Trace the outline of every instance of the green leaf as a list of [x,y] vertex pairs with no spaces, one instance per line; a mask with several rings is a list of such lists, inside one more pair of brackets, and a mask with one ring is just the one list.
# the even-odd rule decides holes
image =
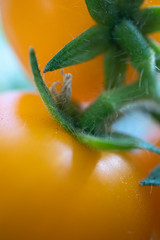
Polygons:
[[160,154],[160,149],[157,148],[151,144],[145,142],[139,139],[123,134],[118,133],[114,133],[107,135],[103,137],[94,136],[90,134],[88,134],[82,133],[82,130],[75,128],[73,124],[64,116],[62,112],[59,111],[57,107],[49,90],[45,84],[41,76],[34,50],[31,47],[30,52],[30,61],[32,70],[34,77],[35,83],[39,91],[41,97],[47,109],[50,114],[60,125],[74,137],[79,141],[89,147],[95,150],[109,151],[128,150],[139,148],[146,149],[157,153]]
[[136,22],[139,29],[145,34],[156,32],[156,31],[160,31],[160,7],[156,6],[155,7],[151,7],[142,9],[136,16],[135,14],[135,22]]
[[85,0],[86,4],[88,8],[88,10],[92,18],[98,23],[103,25],[107,25],[112,24],[112,26],[114,22],[115,22],[118,17],[117,12],[117,0],[97,0]]
[[127,57],[125,52],[116,48],[117,47],[111,46],[110,47],[107,51],[104,57],[104,64],[105,82],[105,89],[107,89],[109,90],[122,85],[125,80],[126,72]]
[[153,169],[147,178],[146,178],[142,181],[141,181],[140,185],[143,186],[160,186],[160,165],[159,165],[154,169]]
[[101,26],[94,26],[86,31],[76,38],[74,39],[70,42],[62,49],[49,61],[45,67],[44,72],[52,71],[69,66],[81,63],[89,60],[95,57],[103,52],[108,48],[109,42],[109,32],[108,28]]
[[121,15],[128,17],[132,17],[130,16],[134,15],[135,11],[137,11],[137,9],[141,6],[144,1],[145,0],[119,0],[118,3],[118,7]]

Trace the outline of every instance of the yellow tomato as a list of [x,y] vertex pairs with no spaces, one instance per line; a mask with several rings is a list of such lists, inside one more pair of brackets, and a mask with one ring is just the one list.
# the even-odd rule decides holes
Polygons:
[[51,118],[37,94],[17,92],[18,93],[7,93],[0,96],[0,178],[1,185],[0,196],[0,239],[7,240],[11,239],[22,240],[42,240],[46,239],[49,240],[100,240],[113,240],[117,239],[130,240],[150,240],[152,232],[152,217],[150,203],[150,188],[140,187],[138,182],[143,178],[143,174],[134,160],[135,156],[131,154],[106,153],[93,151],[82,145],[66,132]]

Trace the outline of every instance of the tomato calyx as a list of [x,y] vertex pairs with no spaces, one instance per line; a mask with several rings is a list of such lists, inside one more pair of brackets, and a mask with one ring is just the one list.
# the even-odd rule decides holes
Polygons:
[[[104,87],[104,91],[100,97],[85,111],[81,125],[86,129],[85,122],[92,122],[92,118],[97,115],[97,110],[96,106],[103,103],[105,97],[107,100],[106,106],[109,110],[98,111],[100,112],[99,122],[110,113],[110,109],[117,111],[119,110],[117,104],[113,109],[113,105],[115,106],[115,102],[108,103],[109,96],[113,94],[113,92],[108,92],[116,88],[124,93],[123,88],[125,78],[128,59],[139,74],[139,77],[137,81],[137,90],[133,84],[133,91],[136,90],[135,94],[131,94],[131,98],[127,101],[124,94],[125,105],[132,101],[139,99],[139,91],[144,99],[149,99],[157,101],[160,101],[160,85],[157,76],[157,72],[160,68],[160,46],[145,35],[151,32],[160,30],[160,7],[155,7],[144,9],[139,9],[144,0],[139,0],[133,1],[129,0],[113,0],[109,1],[103,0],[85,0],[91,17],[99,24],[87,30],[79,36],[71,41],[52,58],[47,64],[44,69],[44,73],[49,71],[53,71],[58,69],[87,61],[104,52],[104,70],[105,76]],[[92,131],[93,127],[93,123],[92,127],[87,130]],[[128,87],[126,87],[126,91],[128,91]],[[147,33],[147,28],[149,29]]]
[[[147,40],[146,34],[160,30],[160,7],[153,7],[144,9],[140,9],[140,7],[143,2],[142,0],[131,1],[123,0],[113,0],[109,1],[103,0],[98,1],[96,0],[85,0],[91,17],[99,24],[89,29],[73,40],[57,53],[47,64],[43,72],[53,71],[58,69],[87,61],[95,57],[103,52],[105,53],[104,71],[105,73],[105,89],[111,89],[124,83],[126,70],[126,65],[129,58],[133,66],[139,73],[140,77],[142,74],[142,67],[143,71],[148,68],[145,63],[140,69],[136,62],[146,59],[151,60],[149,52],[151,52],[152,48]],[[152,59],[152,68],[154,65],[154,59]],[[112,57],[112,66],[110,65],[110,60]],[[156,54],[154,48],[152,55]],[[112,81],[112,85],[110,79],[113,74]],[[114,51],[110,51],[111,47]],[[116,68],[118,64],[119,69]],[[142,51],[141,57],[139,56]],[[118,30],[119,32],[117,37]],[[126,42],[123,40],[126,39]],[[111,67],[108,67],[109,64]]]
[[[85,0],[90,14],[98,24],[92,27],[70,42],[63,48],[49,61],[45,67],[44,72],[52,71],[87,61],[104,52],[104,69],[105,77],[104,90],[100,95],[90,106],[83,110],[78,103],[67,100],[72,98],[66,95],[67,87],[71,94],[70,86],[63,85],[59,94],[57,92],[54,84],[50,91],[44,82],[40,72],[34,50],[30,48],[30,60],[35,82],[41,96],[51,116],[67,131],[80,142],[95,150],[112,151],[139,149],[146,149],[160,154],[160,149],[138,138],[117,132],[112,131],[112,124],[116,119],[122,109],[126,111],[133,108],[141,108],[154,116],[159,116],[160,90],[160,85],[157,75],[160,65],[160,48],[158,44],[146,36],[146,34],[155,31],[159,30],[160,16],[160,8],[150,8],[141,10],[140,7],[144,0],[138,0],[134,1],[128,0],[113,0],[109,1],[105,0]],[[133,66],[139,74],[137,81],[129,85],[125,85],[124,82],[126,71],[126,66],[129,58]],[[110,117],[111,123],[108,129],[104,128],[105,123]],[[63,74],[64,78],[71,75]],[[144,25],[142,15],[146,20]],[[66,100],[67,104],[60,103]],[[152,20],[156,20],[154,25]],[[155,26],[150,27],[151,23]],[[148,33],[146,28],[149,27]]]
[[52,71],[77,64],[87,61],[93,58],[107,50],[109,47],[110,36],[109,35],[109,28],[104,26],[94,26],[92,27],[70,42],[53,57],[47,64],[43,72],[45,73],[49,71]]
[[141,181],[140,185],[143,186],[160,186],[160,165],[159,165],[151,171],[149,175],[150,176],[148,176],[143,180]]
[[[97,24],[84,32],[61,49],[47,64],[43,72],[52,71],[84,62],[89,60],[104,52],[104,69],[105,77],[104,90],[100,95],[89,107],[84,110],[76,103],[72,101],[68,101],[71,97],[66,96],[66,89],[64,86],[58,95],[54,84],[50,92],[43,80],[39,71],[36,57],[33,49],[30,50],[30,61],[36,85],[45,104],[51,115],[71,134],[79,141],[92,148],[98,150],[126,150],[138,148],[148,149],[155,152],[160,153],[159,149],[152,145],[134,137],[119,133],[115,133],[109,128],[104,130],[104,125],[108,118],[112,118],[110,128],[122,109],[130,109],[133,107],[146,109],[146,102],[148,107],[147,111],[154,115],[159,114],[159,109],[158,105],[160,101],[160,85],[157,76],[157,71],[160,65],[160,47],[153,41],[144,34],[159,30],[160,16],[160,7],[153,8],[139,9],[144,0],[138,0],[134,1],[128,0],[113,0],[109,1],[105,0],[86,0],[87,7],[90,14]],[[128,85],[124,85],[124,81],[126,73],[126,66],[129,58],[133,66],[139,74],[139,78],[135,83]],[[62,104],[65,100],[68,104]],[[69,91],[72,92],[69,86]],[[147,25],[149,30],[147,31]]]
[[[76,116],[79,114],[75,112],[71,115],[68,107],[67,111],[64,111],[58,107],[50,91],[44,82],[39,70],[37,61],[34,50],[31,47],[30,52],[30,61],[35,82],[41,97],[49,112],[54,119],[67,131],[74,137],[79,141],[89,147],[96,150],[111,151],[125,150],[140,149],[146,149],[160,154],[160,149],[151,144],[144,141],[135,137],[120,133],[116,132],[103,132],[103,134],[98,134],[94,133],[94,134],[88,132],[82,127],[76,123],[77,119],[73,115]],[[79,117],[81,120],[81,113]]]

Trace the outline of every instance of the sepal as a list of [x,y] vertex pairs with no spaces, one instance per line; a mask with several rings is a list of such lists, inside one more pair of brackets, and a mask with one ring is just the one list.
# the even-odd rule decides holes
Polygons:
[[134,16],[134,15],[137,11],[140,6],[141,6],[144,1],[145,0],[119,0],[118,2],[118,6],[120,13],[120,15],[123,15],[127,17],[131,17]]
[[119,87],[124,83],[126,75],[127,63],[127,59],[126,52],[121,50],[114,46],[110,46],[110,47],[104,56],[104,65],[105,83],[105,89],[109,90],[112,89]]
[[75,126],[74,124],[63,112],[59,111],[59,110],[49,90],[45,84],[41,76],[34,50],[31,47],[30,52],[30,61],[32,70],[34,77],[35,83],[39,91],[41,97],[48,111],[53,118],[68,132],[80,142],[91,148],[95,150],[108,151],[113,151],[138,149],[144,149],[155,152],[159,154],[160,154],[160,149],[151,144],[144,141],[140,139],[134,137],[119,133],[114,133],[114,132],[106,134],[103,136],[98,136],[85,133],[80,129],[76,127]]
[[140,139],[129,135],[117,132],[111,132],[102,137],[95,136],[88,134],[79,134],[77,137],[79,141],[80,141],[91,148],[96,150],[107,151],[126,151],[136,149],[145,149],[155,153],[160,154],[160,149],[151,144]]
[[111,22],[116,22],[114,21],[118,18],[117,9],[117,0],[109,0],[111,1],[105,0],[85,0],[88,10],[92,18],[98,23],[104,25],[108,25],[113,23]]
[[136,22],[139,29],[145,34],[147,34],[155,32],[160,31],[160,7],[156,6],[155,7],[151,7],[145,8],[138,12],[136,16],[135,14],[135,22]]
[[133,66],[139,73],[139,86],[141,87],[145,87],[145,92],[149,95],[147,96],[151,96],[156,99],[160,99],[160,91],[159,84],[157,80],[155,65],[156,65],[156,60],[154,51],[152,50],[144,37],[138,29],[131,21],[127,20],[123,20],[120,24],[115,27],[114,34],[115,39],[117,42],[121,47],[123,49],[127,52],[131,60],[131,62]]
[[103,52],[108,48],[109,42],[109,31],[107,27],[99,26],[94,26],[81,34],[70,42],[62,49],[49,61],[45,67],[44,72],[45,73],[49,71],[53,71],[59,69],[69,66],[81,63],[89,60],[95,57]]
[[147,178],[146,178],[142,181],[141,181],[140,185],[143,186],[160,186],[160,165],[159,165],[154,169],[153,169]]

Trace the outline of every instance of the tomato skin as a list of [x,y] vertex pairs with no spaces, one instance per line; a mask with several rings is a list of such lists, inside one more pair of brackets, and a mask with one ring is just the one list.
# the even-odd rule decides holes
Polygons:
[[156,187],[152,187],[152,196],[153,206],[154,210],[153,208],[154,216],[154,236],[153,240],[160,240],[160,205],[159,207],[160,203],[160,187],[158,186]]
[[[151,194],[152,200],[153,212],[154,216],[153,214],[154,224],[154,236],[153,240],[160,240],[160,186],[155,186],[157,187],[151,187]],[[152,160],[155,164],[156,162],[158,163],[153,165],[156,165],[153,167],[156,167],[159,163],[160,165],[160,159],[159,155],[157,158],[153,153],[154,157],[153,155]],[[150,172],[152,169],[154,168],[150,168]]]
[[143,177],[139,167],[137,167],[134,161],[134,156],[127,154],[96,152],[89,149],[79,143],[71,136],[62,129],[50,116],[41,101],[40,97],[32,93],[12,93],[0,95],[0,159],[1,163],[0,174],[1,189],[0,194],[0,239],[6,240],[11,239],[22,240],[43,239],[78,240],[82,239],[87,240],[91,239],[94,240],[119,239],[128,240],[133,239],[142,240],[150,240],[152,229],[152,216],[150,204],[150,188],[144,188],[139,186],[139,182]]
[[[147,177],[152,170],[158,165],[160,164],[160,156],[154,153],[149,153],[145,151],[141,151],[143,152],[135,153],[135,162],[137,166],[138,167],[142,170],[144,177]],[[150,188],[150,192],[152,204],[153,217],[154,227],[154,233],[152,239],[155,240],[160,240],[160,187],[158,186],[151,186]],[[154,137],[154,143],[158,141],[157,146],[160,146],[159,137],[159,135],[155,136]],[[153,142],[153,139],[152,140]]]

